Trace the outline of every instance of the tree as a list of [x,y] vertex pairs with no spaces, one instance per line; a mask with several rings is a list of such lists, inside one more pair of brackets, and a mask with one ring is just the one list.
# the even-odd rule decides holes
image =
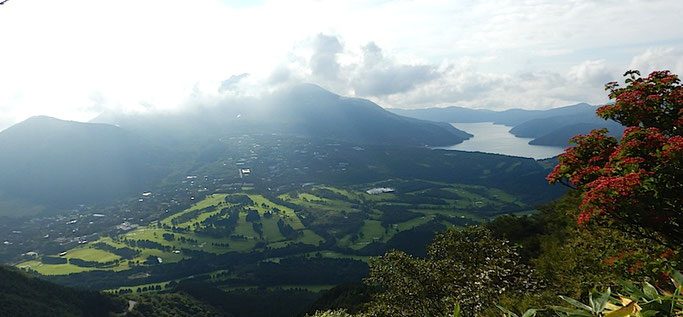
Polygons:
[[483,227],[469,227],[463,230],[452,228],[437,236],[434,241],[428,248],[428,257],[424,259],[413,257],[401,251],[391,251],[380,257],[371,259],[370,264],[370,277],[365,281],[371,285],[378,287],[381,291],[373,296],[367,314],[371,316],[450,316],[458,303],[464,313],[474,315],[495,304],[501,294],[519,294],[533,291],[537,286],[529,268],[519,262],[519,257],[514,248],[505,241],[494,238],[489,230]]
[[559,163],[546,178],[552,183],[562,183],[580,191],[582,195],[577,221],[580,225],[593,222],[656,241],[673,249],[680,249],[683,244],[683,180],[683,88],[678,77],[668,71],[656,71],[643,79],[637,70],[624,73],[626,86],[621,88],[617,82],[607,83],[606,89],[614,103],[597,108],[597,115],[605,119],[612,119],[628,127],[624,132],[620,141],[606,135],[607,130],[593,130],[590,134],[576,136],[570,140],[575,146],[567,148],[558,158]]

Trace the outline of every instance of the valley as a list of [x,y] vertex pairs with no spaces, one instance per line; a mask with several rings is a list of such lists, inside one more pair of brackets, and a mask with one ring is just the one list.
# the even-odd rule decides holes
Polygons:
[[[532,207],[502,190],[475,185],[453,184],[416,180],[394,179],[342,188],[323,185],[312,185],[277,195],[260,190],[242,188],[209,195],[186,209],[146,225],[123,227],[120,233],[114,233],[55,254],[46,254],[37,259],[18,263],[17,267],[50,277],[76,275],[80,276],[71,280],[78,281],[103,271],[122,278],[107,283],[101,287],[121,293],[142,289],[154,291],[188,279],[205,278],[221,288],[268,286],[258,273],[250,279],[247,275],[236,273],[258,264],[277,264],[298,259],[324,260],[339,265],[348,261],[362,262],[391,248],[419,251],[421,236],[433,229],[474,224],[503,213],[532,211]],[[176,272],[173,279],[159,281],[153,269],[183,262],[195,262],[205,258],[231,255],[248,254],[256,257],[255,261],[209,272],[185,272]],[[314,284],[303,278],[296,283],[277,285],[293,288],[317,289],[340,281],[320,279]],[[391,189],[391,192],[371,194],[366,191],[378,187]]]
[[[566,189],[549,185],[544,178],[555,163],[554,159],[537,160],[523,157],[439,149],[433,147],[459,143],[473,136],[448,125],[397,116],[366,100],[337,96],[313,85],[304,85],[265,101],[264,109],[282,114],[263,119],[258,112],[247,111],[234,117],[228,112],[245,108],[207,109],[202,115],[97,117],[97,123],[82,123],[37,116],[0,133],[0,165],[17,167],[0,172],[0,260],[41,279],[65,286],[154,301],[182,291],[227,311],[250,309],[262,313],[279,305],[259,306],[266,298],[287,306],[291,314],[306,310],[324,291],[346,283],[358,283],[368,276],[371,260],[391,250],[401,250],[420,258],[436,234],[449,228],[488,223],[502,214],[536,214],[536,206],[560,197]],[[235,302],[227,306],[225,298]]]

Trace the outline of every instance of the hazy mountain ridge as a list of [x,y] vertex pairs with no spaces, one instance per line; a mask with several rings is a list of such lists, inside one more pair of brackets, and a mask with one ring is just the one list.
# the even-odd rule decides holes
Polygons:
[[517,137],[534,138],[529,144],[536,145],[567,146],[569,137],[579,134],[585,134],[594,129],[608,128],[610,135],[619,137],[625,128],[614,121],[601,119],[594,114],[598,107],[583,103],[545,110],[535,110],[513,109],[502,111],[496,111],[477,109],[470,109],[459,107],[432,108],[412,110],[396,109],[388,109],[398,114],[426,120],[455,123],[491,122],[513,127],[509,132]]
[[459,143],[472,136],[449,125],[396,115],[365,99],[341,97],[313,84],[301,84],[259,99],[251,98],[228,102],[215,106],[173,114],[151,115],[127,115],[107,113],[95,118],[92,122],[113,124],[145,136],[169,138],[183,142],[200,140],[227,134],[258,133],[278,133],[302,135],[363,144],[388,144],[400,146],[450,145]]
[[133,134],[111,125],[74,122],[41,116],[31,118],[0,132],[0,190],[15,198],[40,204],[48,204],[52,207],[72,206],[77,203],[109,200],[122,197],[141,190],[147,185],[156,183],[167,169],[158,166],[163,153],[149,145],[142,142]]
[[187,168],[195,156],[204,149],[216,145],[221,137],[248,134],[290,134],[362,144],[383,144],[397,146],[448,145],[459,143],[471,136],[447,124],[425,121],[396,115],[367,100],[341,97],[314,85],[300,85],[260,100],[246,99],[235,105],[202,108],[186,113],[132,116],[128,115],[104,114],[88,123],[61,120],[44,116],[33,117],[0,132],[0,193],[14,200],[0,205],[8,213],[14,206],[47,205],[51,207],[72,207],[79,203],[99,202],[125,197],[156,184],[176,168]]

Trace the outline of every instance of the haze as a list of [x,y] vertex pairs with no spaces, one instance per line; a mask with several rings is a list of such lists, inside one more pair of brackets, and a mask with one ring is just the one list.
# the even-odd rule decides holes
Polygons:
[[227,98],[253,96],[295,83],[313,82],[339,94],[367,98],[387,108],[415,108],[456,105],[474,108],[499,109],[517,108],[544,109],[581,102],[597,104],[607,102],[602,86],[608,81],[619,80],[626,69],[640,69],[643,73],[664,68],[683,73],[683,32],[679,25],[683,2],[676,0],[646,1],[248,1],[38,1],[10,0],[0,7],[0,130],[34,115],[49,115],[64,119],[86,121],[107,110],[128,112],[175,111],[209,104]]

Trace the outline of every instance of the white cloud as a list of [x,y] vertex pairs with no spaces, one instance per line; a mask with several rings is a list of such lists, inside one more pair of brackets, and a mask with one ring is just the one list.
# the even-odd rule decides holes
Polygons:
[[[678,27],[683,0],[594,0],[560,1],[548,0],[502,1],[489,0],[359,1],[308,0],[296,1],[264,1],[251,6],[244,2],[209,0],[190,2],[177,0],[115,1],[81,0],[59,1],[9,1],[0,8],[0,114],[0,129],[31,115],[43,114],[85,121],[103,109],[135,111],[179,109],[188,103],[206,102],[229,93],[218,93],[221,83],[234,75],[249,73],[234,86],[247,96],[294,82],[316,82],[338,93],[363,95],[385,106],[410,108],[457,103],[468,107],[505,107],[544,108],[582,101],[599,102],[604,78],[615,79],[628,68],[667,69],[682,73],[683,28]],[[317,42],[321,35],[332,42]]]
[[655,70],[669,70],[676,74],[683,76],[683,49],[679,48],[665,47],[659,47],[655,48],[650,48],[641,54],[633,57],[629,66],[629,69],[640,70],[642,75],[646,75]]

